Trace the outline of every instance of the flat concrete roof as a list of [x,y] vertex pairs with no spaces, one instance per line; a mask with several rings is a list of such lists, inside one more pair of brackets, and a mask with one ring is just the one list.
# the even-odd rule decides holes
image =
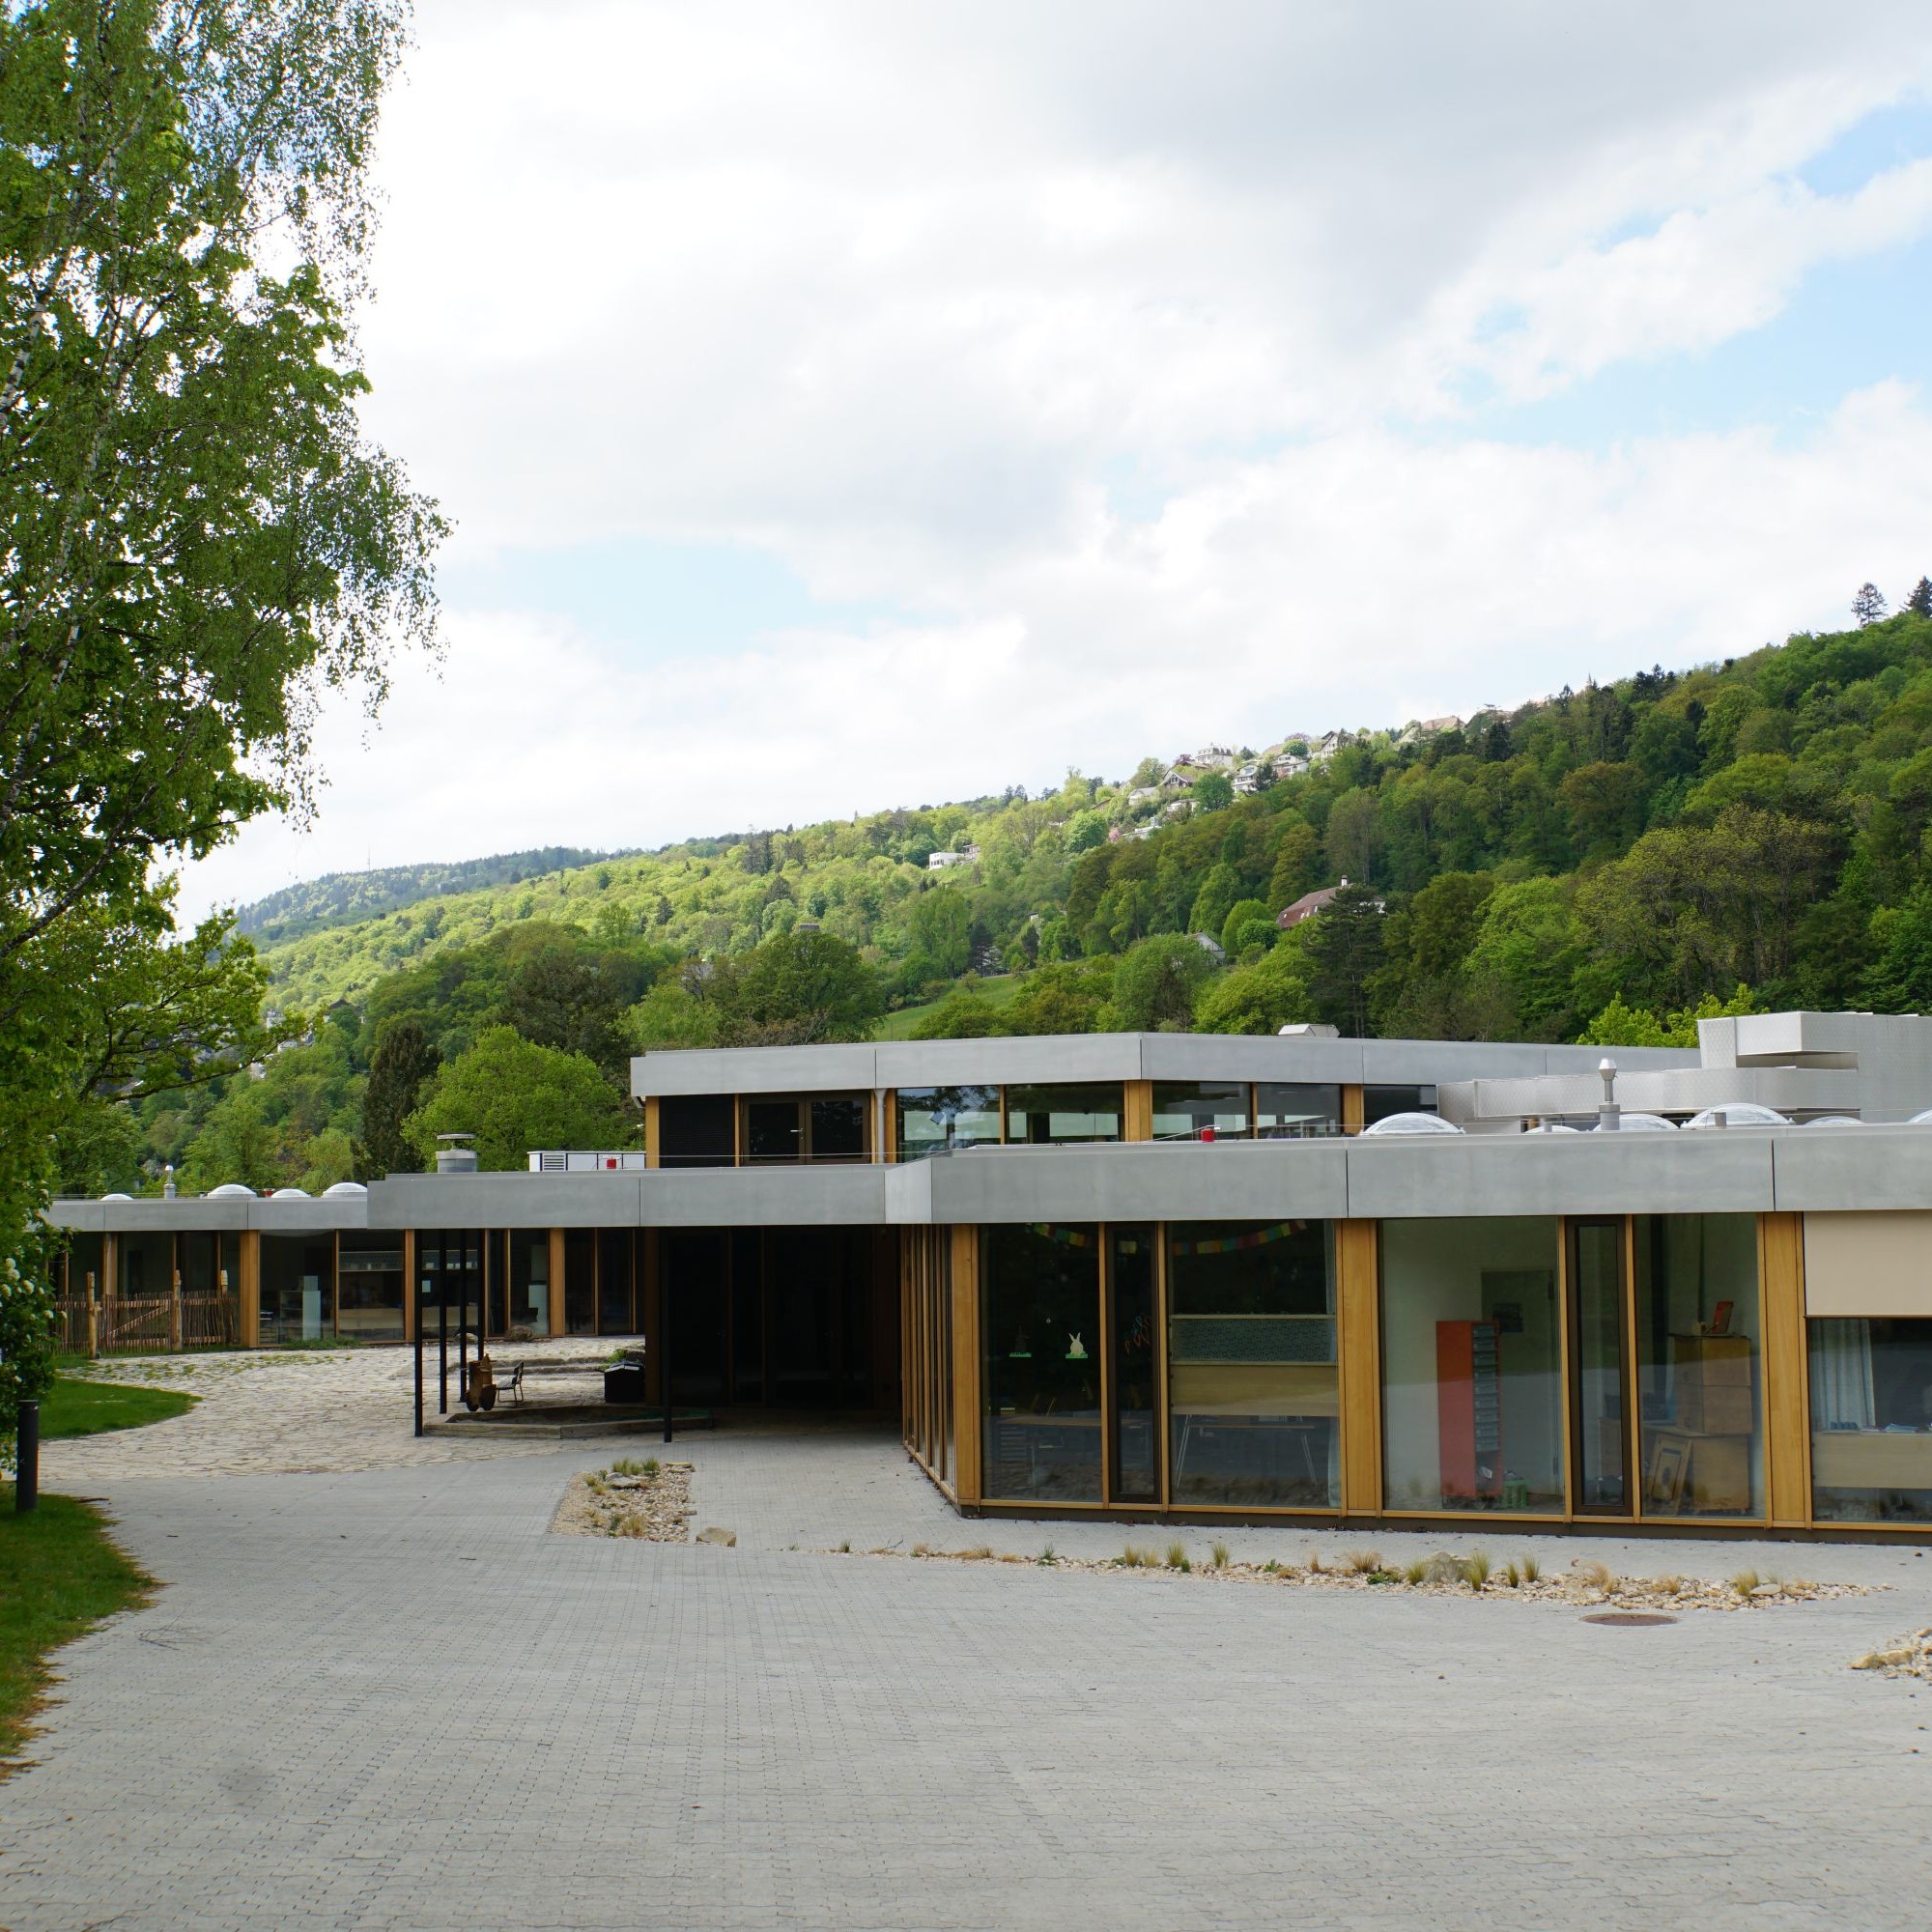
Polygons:
[[55,1202],[49,1219],[74,1231],[195,1231],[253,1228],[268,1233],[419,1228],[879,1226],[1037,1221],[1324,1219],[1579,1214],[1932,1209],[1932,1128],[1866,1125],[1630,1133],[1379,1136],[1294,1141],[1166,1142],[1068,1147],[982,1147],[902,1163],[543,1174],[523,1172],[389,1177],[359,1197],[296,1202],[233,1197]]
[[[654,1051],[632,1059],[632,1090],[639,1098],[736,1094],[849,1092],[955,1085],[1042,1084],[1136,1080],[1247,1080],[1326,1084],[1429,1085],[1492,1078],[1594,1073],[1604,1049],[1558,1044],[1374,1039],[1345,1037],[1123,1033],[776,1047]],[[1696,1049],[1619,1048],[1618,1065],[1633,1070],[1697,1066]]]

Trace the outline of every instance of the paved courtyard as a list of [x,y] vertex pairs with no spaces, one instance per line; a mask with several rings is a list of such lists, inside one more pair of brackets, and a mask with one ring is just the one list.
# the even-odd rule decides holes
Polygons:
[[[880,1432],[751,1430],[689,1437],[698,1520],[737,1531],[735,1549],[546,1534],[567,1476],[618,1451],[577,1444],[416,1463],[400,1381],[394,1414],[371,1409],[356,1466],[310,1474],[224,1473],[224,1398],[159,1429],[48,1448],[48,1484],[106,1497],[128,1545],[168,1584],[152,1606],[72,1646],[36,1767],[0,1785],[0,1927],[532,1927],[1918,1926],[1932,1889],[1932,1690],[1847,1670],[1849,1657],[1932,1618],[1932,1559],[1893,1548],[1541,1541],[1547,1568],[1593,1553],[1622,1569],[1726,1575],[1738,1568],[1893,1585],[1886,1593],[1618,1631],[1554,1608],[1390,1593],[1272,1589],[1184,1577],[835,1555],[836,1545],[1113,1551],[1119,1527],[959,1522]],[[1364,1536],[1251,1529],[1227,1536],[1237,1555],[1338,1553]],[[266,1453],[246,1398],[233,1412],[243,1465]],[[1474,1540],[1377,1536],[1391,1560]],[[1532,1542],[1490,1530],[1481,1540],[1499,1560]],[[192,1419],[197,1451],[167,1444]]]

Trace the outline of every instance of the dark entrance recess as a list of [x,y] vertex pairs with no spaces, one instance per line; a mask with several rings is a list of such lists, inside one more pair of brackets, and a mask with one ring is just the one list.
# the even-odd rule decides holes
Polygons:
[[895,1404],[897,1357],[896,1239],[868,1229],[829,1229],[665,1231],[659,1236],[672,1392],[676,1404],[732,1403],[780,1406],[861,1409]]

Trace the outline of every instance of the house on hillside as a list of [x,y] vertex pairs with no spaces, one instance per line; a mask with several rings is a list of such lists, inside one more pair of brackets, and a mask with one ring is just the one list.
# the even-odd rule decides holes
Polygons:
[[1462,729],[1463,719],[1452,714],[1431,719],[1411,722],[1396,739],[1398,747],[1417,744],[1449,731]]
[[927,869],[931,872],[941,872],[959,866],[977,864],[980,857],[980,849],[976,845],[970,844],[956,851],[934,851],[928,855]]
[[1309,763],[1318,765],[1330,761],[1339,750],[1354,741],[1355,734],[1345,729],[1335,729],[1324,733],[1319,743],[1312,748],[1309,756]]
[[1275,782],[1303,774],[1308,770],[1307,760],[1285,751],[1277,751],[1243,764],[1233,777],[1233,787],[1237,795],[1251,795],[1259,789],[1259,774],[1263,766],[1270,767]]

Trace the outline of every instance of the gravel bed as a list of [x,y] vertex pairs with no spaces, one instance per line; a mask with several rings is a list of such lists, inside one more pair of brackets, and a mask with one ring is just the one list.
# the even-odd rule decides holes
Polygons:
[[1336,1590],[1384,1589],[1408,1594],[1471,1597],[1598,1610],[1677,1613],[1689,1609],[1737,1611],[1871,1594],[1874,1585],[1769,1577],[1746,1569],[1727,1580],[1678,1576],[1616,1576],[1597,1562],[1580,1558],[1557,1576],[1529,1575],[1520,1562],[1492,1566],[1441,1552],[1400,1569],[1384,1568],[1375,1550],[1358,1551],[1336,1566],[1230,1561],[1219,1548],[1206,1561],[1178,1544],[1142,1547],[1128,1543],[1121,1556],[1101,1559],[1065,1558],[1047,1545],[1037,1556],[995,1552],[988,1545],[950,1551],[920,1543],[909,1551],[887,1547],[855,1553],[848,1545],[831,1552],[950,1562],[996,1562],[1109,1575]]
[[691,1491],[692,1463],[662,1463],[652,1458],[640,1463],[626,1459],[618,1464],[573,1476],[550,1525],[552,1533],[622,1537],[659,1542],[687,1542],[693,1505]]

